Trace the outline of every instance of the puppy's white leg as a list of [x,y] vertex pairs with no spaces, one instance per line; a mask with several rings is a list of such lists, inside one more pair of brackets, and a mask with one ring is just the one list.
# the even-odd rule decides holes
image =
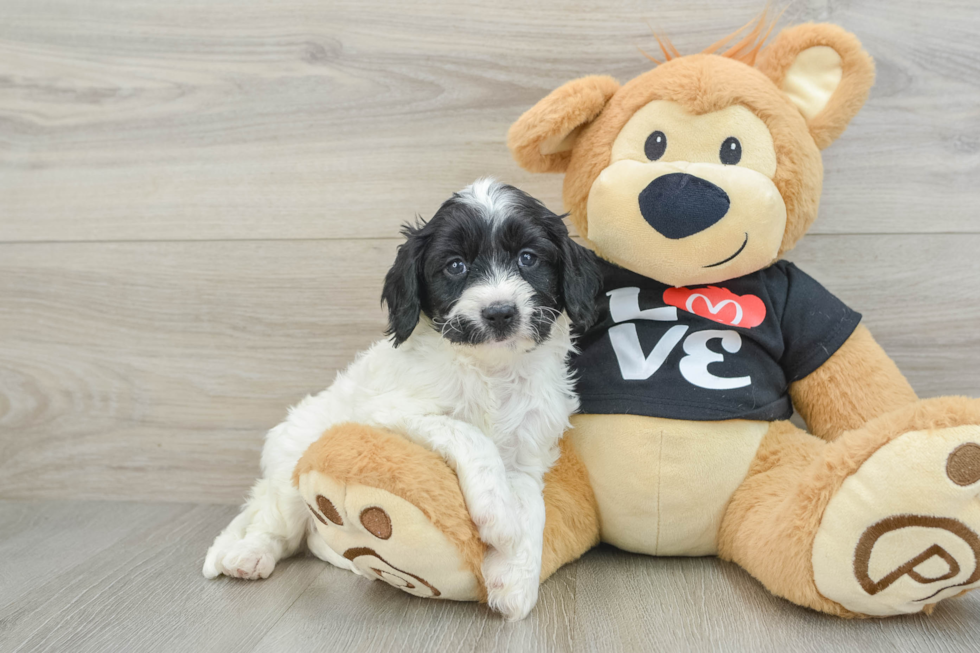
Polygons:
[[203,573],[209,579],[221,574],[246,579],[268,578],[279,560],[296,552],[309,528],[311,517],[301,495],[291,482],[293,468],[307,447],[319,437],[332,422],[348,416],[327,390],[316,397],[308,397],[291,410],[288,419],[271,430],[267,436],[262,457],[263,478],[254,485],[249,498],[242,511],[215,540],[206,556]]
[[294,553],[299,547],[307,530],[310,518],[301,497],[288,481],[284,484],[273,479],[264,478],[259,480],[253,488],[249,499],[242,511],[215,540],[207,554],[203,570],[205,577],[213,578],[220,574],[247,579],[267,578],[272,572],[277,561]]
[[233,545],[243,538],[247,527],[251,521],[253,511],[249,509],[249,504],[245,505],[243,509],[233,520],[217,537],[208,551],[204,562],[203,575],[207,578],[213,578],[223,573],[223,558]]
[[371,418],[376,424],[401,433],[411,440],[441,455],[456,472],[468,510],[484,542],[501,551],[512,552],[521,530],[516,515],[515,500],[508,484],[505,466],[496,445],[474,425],[445,416],[425,415],[388,415],[380,414]]
[[518,522],[522,527],[513,552],[508,553],[492,549],[488,551],[483,563],[483,572],[488,594],[488,604],[512,622],[525,618],[537,602],[542,562],[543,533],[545,521],[545,511],[542,480],[534,475],[518,472],[509,472],[508,480],[516,500]]

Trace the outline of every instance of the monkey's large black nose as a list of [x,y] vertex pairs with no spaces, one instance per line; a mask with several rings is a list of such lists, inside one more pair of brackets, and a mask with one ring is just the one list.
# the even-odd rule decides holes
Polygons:
[[512,327],[518,314],[517,308],[514,304],[500,303],[494,303],[482,309],[481,314],[487,325],[496,333],[504,333],[509,331]]
[[680,239],[700,232],[715,224],[725,216],[730,206],[730,200],[727,194],[719,187],[699,177],[684,173],[670,173],[654,180],[638,195],[639,205],[642,216],[657,232],[670,239]]

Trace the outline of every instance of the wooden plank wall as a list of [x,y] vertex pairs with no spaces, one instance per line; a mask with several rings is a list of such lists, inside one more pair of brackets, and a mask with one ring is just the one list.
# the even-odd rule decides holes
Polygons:
[[[317,1],[4,0],[0,9],[0,498],[53,497],[238,502],[256,474],[262,436],[295,400],[328,384],[339,367],[381,334],[380,283],[397,243],[396,226],[416,214],[429,215],[447,195],[481,175],[494,174],[560,207],[560,177],[524,174],[511,160],[503,143],[508,124],[552,88],[581,74],[606,73],[625,81],[649,66],[636,47],[655,48],[645,18],[669,34],[681,52],[694,52],[746,22],[762,8],[761,0],[574,0],[566,2]],[[868,323],[923,396],[980,393],[980,243],[976,206],[980,197],[980,14],[974,0],[801,2],[790,3],[781,22],[834,21],[858,34],[878,62],[878,81],[868,104],[841,140],[824,154],[827,171],[821,218],[791,258],[865,315]]]

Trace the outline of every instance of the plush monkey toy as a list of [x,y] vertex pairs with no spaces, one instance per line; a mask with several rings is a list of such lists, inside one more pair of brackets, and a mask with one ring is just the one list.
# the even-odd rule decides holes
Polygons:
[[[511,129],[508,142],[517,161],[531,172],[564,172],[564,200],[572,222],[606,263],[602,321],[578,340],[582,352],[576,359],[583,414],[575,416],[558,463],[546,479],[547,521],[542,579],[602,540],[626,550],[653,555],[717,555],[740,564],[775,594],[816,610],[847,617],[914,613],[980,585],[980,402],[963,398],[920,399],[853,311],[782,256],[798,242],[816,218],[822,182],[821,150],[833,143],[861,107],[873,82],[873,63],[854,36],[831,24],[806,24],[784,30],[764,49],[761,26],[726,51],[723,42],[700,54],[681,56],[668,44],[663,47],[667,61],[623,85],[608,77],[585,77],[559,87],[520,118]],[[484,597],[480,567],[484,549],[470,521],[454,475],[439,457],[393,434],[355,424],[334,428],[312,446],[297,466],[295,480],[320,519],[310,547],[327,547],[349,560],[354,570],[419,595],[465,600]],[[795,407],[807,424],[806,433],[787,422]]]

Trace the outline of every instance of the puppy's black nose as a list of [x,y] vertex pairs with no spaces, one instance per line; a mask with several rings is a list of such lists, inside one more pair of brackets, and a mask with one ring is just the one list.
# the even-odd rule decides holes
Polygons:
[[723,189],[699,177],[684,173],[671,173],[653,180],[638,196],[639,205],[642,216],[654,229],[669,239],[680,239],[704,231],[722,219],[726,214],[730,206],[730,199]]
[[500,303],[494,303],[484,308],[481,313],[482,317],[489,326],[496,331],[505,331],[511,327],[518,313],[517,308],[514,304]]

